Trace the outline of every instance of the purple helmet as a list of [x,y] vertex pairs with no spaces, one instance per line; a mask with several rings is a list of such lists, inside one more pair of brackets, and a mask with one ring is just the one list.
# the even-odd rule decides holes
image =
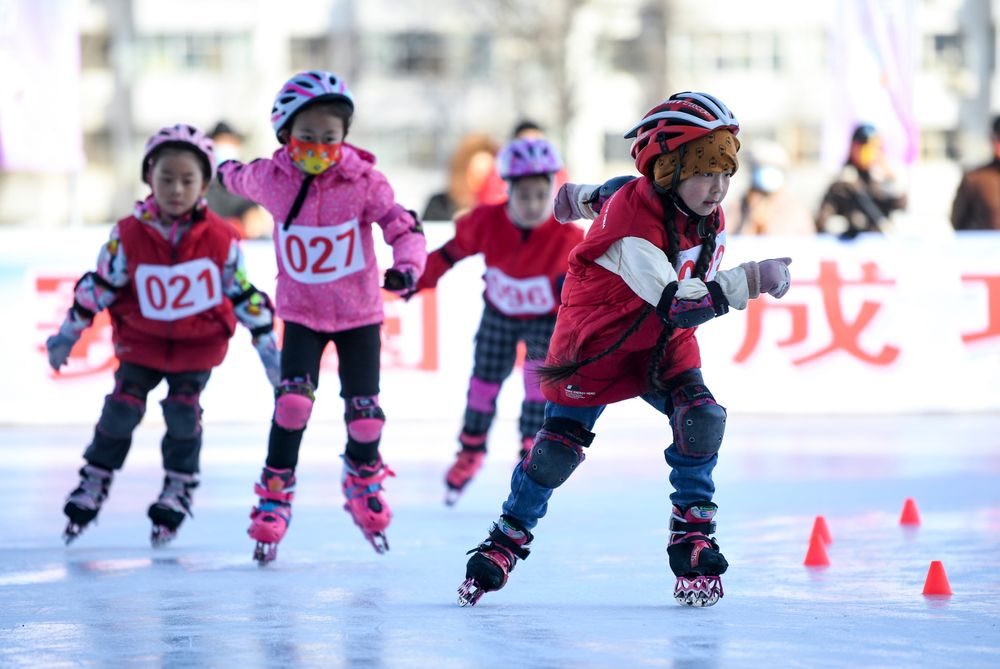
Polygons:
[[148,174],[150,167],[150,159],[154,151],[166,145],[176,145],[181,148],[189,148],[194,150],[201,160],[210,181],[214,177],[216,164],[213,141],[202,131],[190,125],[184,124],[178,124],[171,126],[163,127],[150,137],[146,144],[142,161],[142,172],[141,177],[143,182],[149,183]]
[[546,140],[540,139],[516,139],[510,142],[501,149],[497,159],[499,176],[503,179],[512,179],[527,176],[552,174],[562,169],[563,165],[558,153],[553,145]]
[[330,72],[318,70],[311,70],[297,73],[286,82],[276,96],[271,115],[271,122],[276,136],[284,128],[297,111],[309,103],[325,101],[344,101],[354,110],[353,96],[343,80]]

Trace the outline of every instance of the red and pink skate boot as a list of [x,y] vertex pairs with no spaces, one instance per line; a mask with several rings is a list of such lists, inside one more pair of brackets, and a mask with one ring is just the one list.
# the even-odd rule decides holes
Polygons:
[[372,463],[358,464],[345,454],[342,456],[344,463],[342,486],[346,501],[344,507],[378,554],[384,553],[390,548],[384,532],[392,520],[391,510],[380,493],[383,489],[382,482],[386,477],[395,476],[394,472],[385,465],[380,457]]
[[261,567],[276,559],[277,546],[285,534],[290,523],[292,513],[291,504],[294,498],[294,490],[296,481],[293,469],[276,469],[265,466],[262,471],[260,482],[254,484],[254,491],[260,497],[258,505],[252,509],[250,516],[252,522],[247,531],[249,536],[257,542],[254,551],[253,558]]
[[467,564],[466,579],[458,589],[458,602],[460,606],[475,605],[485,593],[503,588],[518,559],[526,559],[530,552],[530,544],[533,538],[532,534],[521,526],[515,518],[504,515],[492,526],[488,538],[477,547],[468,552],[472,555]]
[[671,569],[677,578],[674,596],[680,605],[705,607],[715,605],[724,595],[720,576],[728,569],[728,563],[720,551],[718,543],[710,537],[715,531],[714,517],[718,509],[717,505],[703,500],[682,508],[673,505],[670,526],[671,539],[667,550]]
[[445,481],[446,487],[445,504],[450,506],[455,504],[464,490],[481,468],[487,452],[486,443],[486,435],[470,435],[464,432],[458,437],[462,448],[457,452],[455,461],[446,474]]

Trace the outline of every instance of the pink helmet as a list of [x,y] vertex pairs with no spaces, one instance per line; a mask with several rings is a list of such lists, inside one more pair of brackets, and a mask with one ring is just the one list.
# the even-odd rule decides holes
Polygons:
[[562,169],[563,165],[558,153],[553,145],[545,139],[516,139],[511,141],[500,150],[498,157],[498,174],[503,179],[512,179],[527,176],[552,174]]
[[658,155],[674,151],[680,146],[721,128],[727,128],[734,134],[739,132],[739,124],[735,116],[720,100],[706,93],[692,92],[682,92],[675,94],[646,113],[643,119],[625,134],[624,138],[635,138],[631,148],[631,155],[639,172],[644,175],[648,166]]
[[193,149],[202,161],[209,181],[214,177],[216,164],[213,141],[202,131],[190,125],[184,124],[177,124],[172,126],[163,127],[150,137],[146,144],[142,161],[142,172],[141,177],[143,182],[149,183],[148,174],[151,166],[150,159],[156,150],[166,145],[175,145],[179,147]]
[[283,129],[297,111],[309,103],[340,100],[346,102],[354,110],[353,96],[343,80],[330,72],[318,70],[310,70],[296,74],[286,82],[276,96],[271,115],[271,122],[276,136]]

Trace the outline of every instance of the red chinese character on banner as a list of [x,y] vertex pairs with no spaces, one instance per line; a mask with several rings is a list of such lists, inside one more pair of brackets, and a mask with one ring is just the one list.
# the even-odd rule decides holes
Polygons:
[[962,340],[967,343],[994,337],[1000,337],[1000,275],[962,275],[962,281],[967,283],[978,282],[984,283],[987,290],[987,300],[988,316],[986,329],[980,331],[962,334]]
[[[878,286],[895,285],[895,280],[879,278],[877,263],[871,262],[861,263],[862,277],[858,280],[845,280],[839,276],[836,261],[820,261],[817,281],[796,281],[792,284],[798,289],[809,286],[819,287],[826,318],[830,328],[831,339],[829,344],[814,352],[792,361],[794,365],[802,365],[841,350],[862,361],[875,365],[889,365],[898,357],[900,350],[897,346],[886,344],[876,353],[867,352],[860,347],[860,335],[869,326],[881,307],[879,302],[864,300],[854,320],[849,320],[844,314],[841,297],[842,288],[856,286]],[[754,300],[749,303],[747,311],[747,328],[744,340],[733,360],[738,363],[745,362],[755,351],[762,337],[764,313],[768,310],[784,309],[791,315],[791,331],[788,337],[776,343],[783,347],[805,342],[808,332],[808,305],[800,303],[790,303],[786,300],[781,303],[769,300]]]
[[[53,378],[75,378],[96,375],[115,368],[117,360],[113,353],[111,341],[112,337],[110,317],[105,310],[97,314],[91,326],[84,331],[70,353],[68,365],[62,368],[58,374],[51,372]],[[41,301],[51,303],[54,308],[47,320],[36,325],[46,338],[58,330],[67,311],[72,304],[73,289],[77,278],[45,276],[36,277],[35,285],[36,293]],[[39,347],[39,351],[45,352],[45,346],[43,342]]]

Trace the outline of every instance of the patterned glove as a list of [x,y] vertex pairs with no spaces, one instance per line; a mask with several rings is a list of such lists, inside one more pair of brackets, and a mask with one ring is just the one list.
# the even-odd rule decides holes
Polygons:
[[791,280],[788,265],[792,262],[791,258],[785,257],[783,258],[765,260],[758,263],[760,293],[767,293],[779,299],[785,295],[789,289]]
[[276,388],[280,385],[281,377],[280,351],[277,345],[277,340],[274,332],[272,331],[259,335],[253,339],[253,344],[263,364],[268,379],[272,386]]
[[384,283],[383,288],[388,291],[406,298],[410,297],[415,291],[417,280],[415,273],[411,268],[394,268],[387,269],[384,276]]
[[63,332],[64,328],[61,328],[59,332],[49,337],[46,341],[46,347],[50,365],[57,373],[63,365],[67,364],[70,353],[78,338],[70,335]]
[[592,184],[583,184],[565,183],[559,189],[555,198],[553,212],[556,219],[562,223],[593,217],[590,213],[589,207],[585,210],[586,203],[594,198],[600,186]]

